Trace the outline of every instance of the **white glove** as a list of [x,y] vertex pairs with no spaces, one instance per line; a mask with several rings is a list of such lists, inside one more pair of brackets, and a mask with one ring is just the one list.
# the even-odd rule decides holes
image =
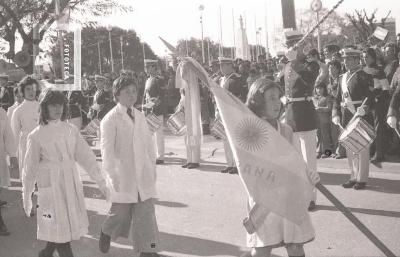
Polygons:
[[118,176],[116,175],[110,177],[111,181],[111,183],[113,187],[116,192],[119,192],[120,188],[119,185],[120,185],[120,181]]
[[361,116],[361,117],[366,115],[366,112],[364,108],[362,107],[358,107],[356,113],[357,116]]
[[397,118],[394,116],[389,116],[387,119],[387,123],[391,128],[396,129],[397,125]]
[[31,217],[32,203],[32,199],[30,194],[26,195],[27,194],[23,193],[23,208],[25,213],[27,217]]
[[316,185],[319,181],[320,183],[320,177],[318,173],[319,172],[308,170],[307,168],[307,172],[308,178],[309,178],[313,185]]
[[336,125],[340,125],[340,117],[338,116],[334,116],[332,119],[332,123],[334,123]]

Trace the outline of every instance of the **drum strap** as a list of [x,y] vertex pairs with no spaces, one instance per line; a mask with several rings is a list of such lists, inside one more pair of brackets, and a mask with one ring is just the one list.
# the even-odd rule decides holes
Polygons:
[[356,113],[356,109],[355,108],[354,103],[351,98],[350,94],[348,90],[348,84],[351,80],[355,74],[357,74],[359,70],[356,70],[348,79],[348,76],[349,72],[346,72],[342,77],[341,90],[342,88],[342,98],[344,102],[344,104],[352,114],[354,114]]

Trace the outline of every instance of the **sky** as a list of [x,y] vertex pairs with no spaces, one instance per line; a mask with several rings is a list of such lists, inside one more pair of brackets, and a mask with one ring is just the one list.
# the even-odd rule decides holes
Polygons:
[[[162,0],[119,0],[120,2],[133,7],[133,12],[128,14],[114,13],[110,18],[103,18],[102,22],[128,29],[133,29],[137,32],[141,39],[148,43],[158,56],[166,56],[166,48],[158,37],[160,36],[175,46],[178,40],[192,37],[201,38],[201,31],[199,6],[204,5],[203,18],[204,37],[209,37],[214,41],[219,42],[220,36],[219,14],[221,6],[222,38],[223,46],[233,46],[234,25],[236,31],[239,27],[239,15],[243,16],[247,30],[248,41],[253,45],[256,40],[256,28],[261,27],[261,43],[266,46],[266,32],[265,27],[267,27],[270,40],[275,36],[273,32],[274,28],[282,25],[281,0]],[[397,32],[400,32],[400,0],[345,0],[336,11],[341,14],[352,12],[356,9],[365,8],[367,13],[371,13],[374,9],[378,9],[377,18],[382,18],[391,9],[391,17],[396,18],[396,24]],[[295,9],[309,9],[311,0],[295,0]],[[323,7],[330,9],[336,4],[338,0],[321,0]]]

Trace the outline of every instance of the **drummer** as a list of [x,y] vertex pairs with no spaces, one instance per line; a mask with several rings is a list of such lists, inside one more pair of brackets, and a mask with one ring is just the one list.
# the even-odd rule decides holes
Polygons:
[[[345,128],[354,115],[360,116],[371,125],[373,124],[371,109],[373,101],[372,91],[374,87],[372,76],[364,72],[361,67],[360,64],[361,51],[350,48],[346,48],[342,50],[342,55],[347,72],[341,75],[339,79],[338,93],[333,104],[332,118],[332,122],[337,125],[340,125]],[[351,173],[350,179],[341,185],[345,188],[353,188],[356,190],[364,189],[367,183],[369,172],[369,147],[367,147],[356,155],[356,154],[346,149],[349,166]],[[367,98],[367,100],[363,106],[361,106],[362,102]]]

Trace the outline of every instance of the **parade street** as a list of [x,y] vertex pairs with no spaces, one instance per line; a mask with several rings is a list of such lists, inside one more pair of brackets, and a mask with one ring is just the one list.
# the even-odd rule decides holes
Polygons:
[[[241,222],[246,215],[246,194],[238,175],[221,174],[219,171],[224,167],[224,154],[221,142],[208,135],[203,138],[201,165],[199,169],[182,169],[181,164],[185,157],[185,149],[182,137],[168,136],[166,140],[166,164],[157,166],[157,182],[158,198],[156,202],[156,211],[160,234],[162,256],[239,256],[246,251],[246,234]],[[368,187],[364,190],[344,189],[341,185],[348,177],[347,159],[335,160],[331,158],[318,161],[318,167],[323,184],[369,228],[391,251],[400,257],[400,196],[400,163],[382,163],[381,169],[372,165]],[[311,214],[316,233],[316,239],[305,246],[306,256],[384,256],[373,243],[323,196],[318,192],[317,209]],[[8,201],[2,212],[11,234],[0,241],[0,257],[28,257],[37,256],[37,252],[43,247],[44,243],[36,240],[36,217],[26,218],[22,209],[21,194],[21,184],[13,173],[12,186],[2,194],[3,199]],[[84,190],[90,225],[89,234],[80,240],[72,243],[73,250],[78,257],[114,256],[118,257],[133,256],[131,242],[124,239],[112,244],[109,254],[101,254],[98,248],[98,242],[101,225],[109,208],[97,187],[86,174],[82,174]],[[284,248],[273,249],[273,256],[288,256]]]

